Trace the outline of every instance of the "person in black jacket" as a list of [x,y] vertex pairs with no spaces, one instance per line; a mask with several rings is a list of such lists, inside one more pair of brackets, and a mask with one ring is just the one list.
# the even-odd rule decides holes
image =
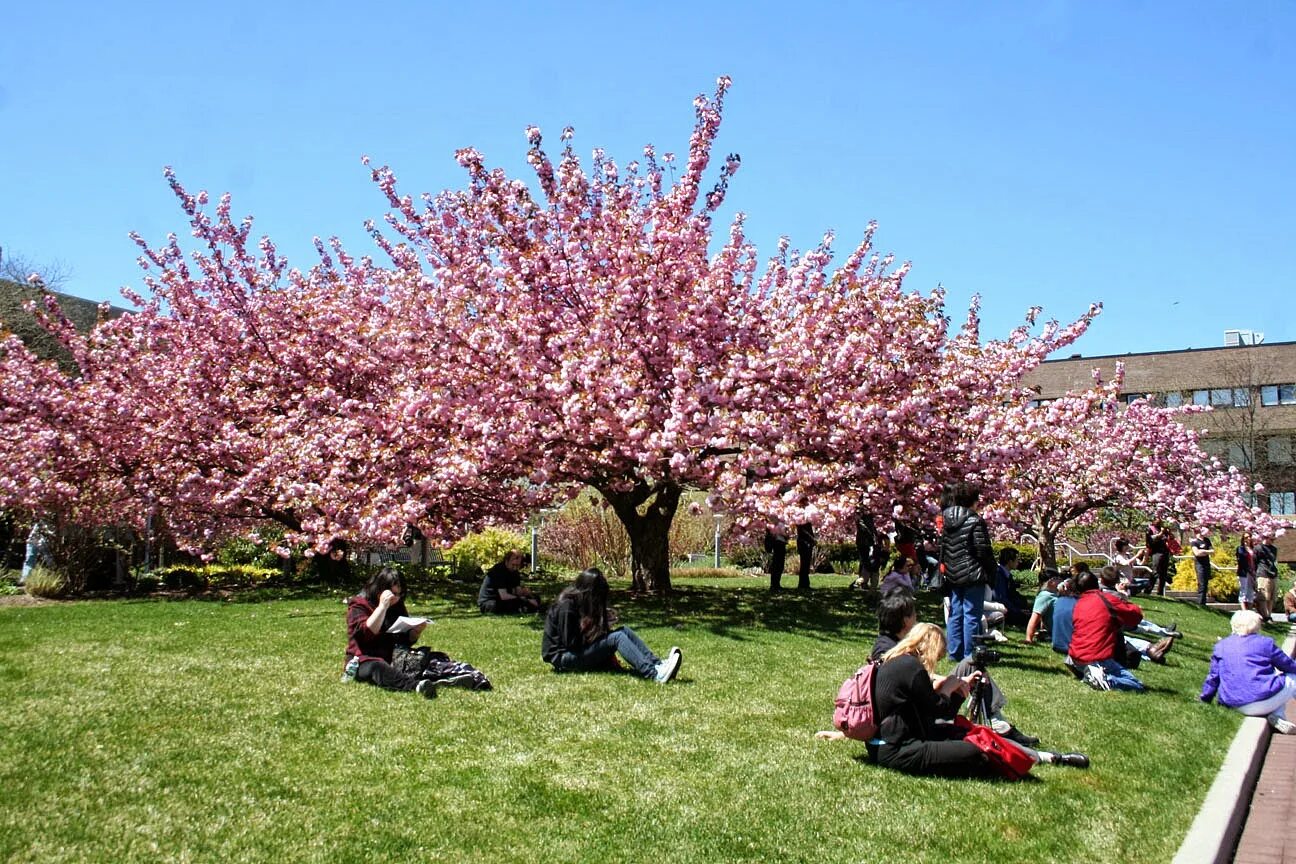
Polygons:
[[973,653],[975,646],[974,638],[979,631],[985,596],[985,586],[992,581],[997,567],[986,522],[972,509],[979,497],[979,489],[967,483],[955,483],[945,489],[950,504],[941,512],[941,568],[950,603],[947,631],[948,652],[952,660],[959,662]]
[[[956,777],[993,777],[998,773],[979,748],[964,740],[965,728],[947,722],[957,714],[961,703],[982,673],[977,672],[965,677],[933,675],[936,664],[945,649],[944,636],[936,625],[921,623],[914,626],[898,644],[884,655],[882,664],[875,674],[874,705],[879,727],[878,737],[867,745],[870,756],[880,765],[910,774]],[[1017,746],[1036,762],[1088,767],[1089,759],[1080,753],[1062,754],[1035,750],[1009,741],[1007,746]]]
[[672,647],[666,659],[659,659],[629,627],[613,627],[615,617],[607,605],[609,586],[600,569],[591,568],[580,573],[573,584],[562,591],[548,612],[542,640],[542,658],[558,672],[577,671],[610,671],[620,668],[616,660],[618,653],[637,675],[665,684],[676,677],[682,661],[682,653],[678,647]]
[[796,525],[796,546],[799,564],[798,575],[798,591],[808,591],[811,587],[810,578],[816,541],[814,526],[809,522]]

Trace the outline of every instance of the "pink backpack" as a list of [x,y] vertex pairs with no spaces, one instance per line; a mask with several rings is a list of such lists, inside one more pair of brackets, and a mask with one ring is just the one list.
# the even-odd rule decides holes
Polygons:
[[864,741],[877,737],[878,730],[873,703],[875,673],[880,664],[872,662],[862,667],[842,683],[836,698],[832,725],[849,738]]

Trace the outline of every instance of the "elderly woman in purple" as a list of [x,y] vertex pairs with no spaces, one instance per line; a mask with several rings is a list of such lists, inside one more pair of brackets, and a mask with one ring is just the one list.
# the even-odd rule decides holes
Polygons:
[[1234,613],[1230,622],[1232,634],[1217,643],[1212,653],[1209,672],[1203,685],[1200,700],[1209,702],[1217,696],[1220,704],[1236,710],[1245,715],[1266,717],[1273,728],[1282,734],[1296,734],[1296,725],[1285,719],[1285,707],[1288,701],[1296,697],[1296,661],[1280,649],[1272,639],[1259,633],[1263,621],[1256,611],[1243,610]]

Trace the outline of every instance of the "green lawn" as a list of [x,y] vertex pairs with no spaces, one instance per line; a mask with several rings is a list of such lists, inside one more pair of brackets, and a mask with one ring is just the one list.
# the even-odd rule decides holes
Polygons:
[[816,592],[770,597],[759,580],[684,581],[670,600],[618,598],[623,618],[661,652],[678,643],[686,654],[681,679],[666,687],[615,674],[556,676],[539,658],[539,621],[481,618],[471,604],[475,586],[429,583],[411,588],[409,608],[435,617],[423,641],[484,669],[497,687],[493,693],[446,691],[434,701],[338,682],[344,642],[340,596],[283,597],[264,601],[96,601],[0,610],[0,861],[505,861],[674,862],[680,861],[929,862],[1168,861],[1186,832],[1239,723],[1237,714],[1195,703],[1212,640],[1227,631],[1227,616],[1163,600],[1146,604],[1154,621],[1177,618],[1188,635],[1164,667],[1143,667],[1148,694],[1096,693],[1069,678],[1047,648],[1021,645],[1018,631],[995,672],[1009,696],[1008,715],[1048,744],[1091,754],[1091,771],[1042,767],[1024,784],[907,778],[869,764],[861,744],[815,742],[812,733],[827,726],[837,685],[866,655],[874,634],[872,603],[840,577],[816,577]]

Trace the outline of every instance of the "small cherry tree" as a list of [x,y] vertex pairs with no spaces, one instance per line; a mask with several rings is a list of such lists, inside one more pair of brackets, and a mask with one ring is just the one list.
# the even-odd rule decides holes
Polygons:
[[1178,422],[1183,415],[1209,409],[1198,406],[1159,408],[1142,399],[1124,407],[1119,398],[1124,366],[1119,366],[1115,379],[1034,407],[1022,402],[1003,411],[1002,434],[995,445],[1007,459],[1002,485],[1004,493],[988,515],[1021,532],[1033,532],[1038,539],[1044,566],[1056,567],[1055,542],[1067,526],[1103,508],[1131,508],[1186,525],[1272,536],[1283,531],[1279,522],[1243,500],[1254,489],[1236,468],[1225,468],[1201,450],[1197,433]]

